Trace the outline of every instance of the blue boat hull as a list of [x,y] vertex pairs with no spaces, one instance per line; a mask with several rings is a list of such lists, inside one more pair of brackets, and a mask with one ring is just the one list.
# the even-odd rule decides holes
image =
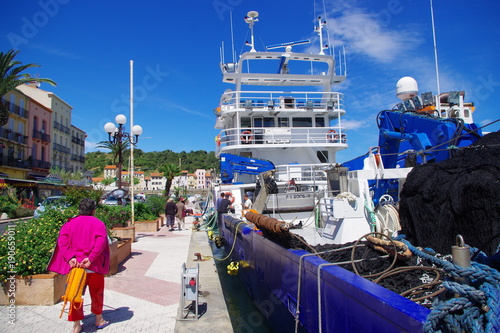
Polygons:
[[[254,302],[268,320],[270,325],[276,324],[276,331],[284,331],[281,322],[293,322],[298,305],[299,311],[300,331],[321,332],[421,332],[429,310],[397,294],[339,267],[330,265],[320,267],[320,293],[318,293],[318,268],[328,262],[315,256],[300,257],[309,253],[302,250],[288,250],[270,241],[230,216],[224,216],[224,222],[219,227],[220,233],[224,240],[227,251],[231,249],[236,237],[236,243],[230,257],[231,261],[243,261],[244,265],[240,265],[238,277],[242,280]],[[299,275],[299,265],[301,269],[300,296],[298,298]],[[235,238],[235,229],[238,225],[238,230]]]

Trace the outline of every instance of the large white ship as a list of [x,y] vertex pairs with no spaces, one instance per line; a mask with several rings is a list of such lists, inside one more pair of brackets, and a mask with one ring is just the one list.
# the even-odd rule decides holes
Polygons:
[[[274,170],[273,179],[275,187],[262,202],[255,202],[260,211],[276,215],[285,220],[302,220],[304,224],[314,220],[313,208],[326,189],[326,177],[323,169],[336,162],[336,152],[348,147],[347,133],[341,119],[345,112],[342,93],[332,91],[332,86],[343,81],[346,77],[337,73],[341,70],[335,63],[334,57],[325,54],[321,45],[319,54],[293,52],[297,49],[311,46],[307,40],[268,46],[266,51],[256,51],[253,42],[249,44],[251,50],[241,55],[238,62],[221,62],[223,82],[234,84],[234,88],[225,90],[215,111],[217,116],[216,127],[220,132],[216,138],[216,155],[221,158],[221,180],[216,186],[216,193],[232,192],[238,214],[241,209],[241,201],[245,192],[249,193],[251,198],[256,199],[256,185],[259,181],[257,176],[261,171],[269,169],[257,162],[249,166],[250,160],[270,162]],[[258,12],[251,11],[245,19],[253,33],[253,26],[257,20]],[[318,19],[317,31],[322,42],[322,28],[325,23]]]

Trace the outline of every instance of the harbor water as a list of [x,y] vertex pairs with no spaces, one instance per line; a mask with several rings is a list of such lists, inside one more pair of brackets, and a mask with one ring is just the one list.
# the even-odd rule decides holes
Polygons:
[[[238,276],[232,276],[227,273],[227,266],[231,261],[228,259],[223,261],[215,260],[218,273],[232,325],[235,332],[250,333],[269,333],[273,332],[267,323],[265,318],[255,306]],[[211,242],[212,251],[215,258],[223,258],[227,255],[222,247],[219,249]]]

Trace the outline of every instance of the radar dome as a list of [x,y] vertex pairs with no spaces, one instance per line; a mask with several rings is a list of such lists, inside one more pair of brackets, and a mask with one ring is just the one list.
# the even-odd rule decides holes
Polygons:
[[402,78],[397,82],[396,89],[396,91],[397,97],[403,101],[409,100],[410,99],[418,95],[418,85],[415,79],[407,76]]

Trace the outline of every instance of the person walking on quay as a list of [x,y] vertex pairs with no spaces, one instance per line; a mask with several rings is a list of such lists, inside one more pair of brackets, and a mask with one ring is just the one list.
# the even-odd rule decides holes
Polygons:
[[247,194],[244,194],[243,200],[244,198],[243,208],[246,209],[251,209],[253,204],[251,200]]
[[177,207],[172,198],[169,198],[165,207],[165,213],[167,220],[167,226],[169,227],[169,231],[173,231],[174,230],[175,216],[177,213]]
[[184,203],[184,199],[181,198],[177,203],[176,205],[177,209],[176,217],[178,224],[178,230],[183,230],[184,228],[184,222],[186,214],[185,204]]
[[[83,268],[87,271],[86,284],[88,287],[91,299],[91,311],[95,316],[95,325],[98,329],[106,327],[109,323],[102,316],[104,300],[104,276],[109,273],[110,261],[110,254],[107,231],[104,223],[94,216],[96,206],[96,202],[89,198],[83,198],[79,204],[79,215],[70,219],[62,226],[53,255],[46,270],[62,274],[68,274],[72,268]],[[71,304],[71,308],[68,317],[68,321],[74,322],[73,327],[73,333],[79,333],[82,329],[81,321],[84,317],[83,304],[75,302]]]

